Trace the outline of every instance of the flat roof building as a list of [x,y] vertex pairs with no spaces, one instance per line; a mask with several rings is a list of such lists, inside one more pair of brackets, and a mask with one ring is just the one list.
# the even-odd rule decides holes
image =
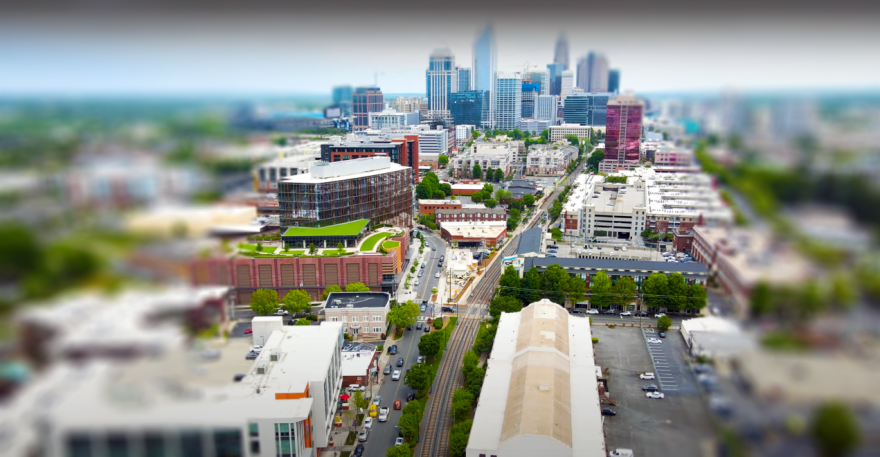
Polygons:
[[369,128],[379,130],[386,128],[395,129],[401,129],[411,125],[418,125],[420,122],[420,117],[418,112],[399,112],[393,109],[376,112],[372,112],[368,114],[369,120]]
[[528,306],[518,313],[502,313],[479,399],[466,451],[467,457],[496,456],[511,457],[541,455],[551,457],[606,457],[603,426],[589,320],[580,318],[571,318],[564,308],[545,299]]
[[390,306],[390,294],[382,292],[333,292],[328,297],[324,309],[326,320],[330,322],[340,322],[343,327],[343,332],[350,335],[354,339],[362,338],[378,340],[385,333],[387,325],[386,319]]
[[591,126],[584,126],[577,124],[571,124],[565,123],[558,126],[549,126],[550,134],[549,140],[553,142],[562,141],[566,141],[568,135],[573,135],[580,139],[589,139],[591,136]]
[[[365,140],[358,141],[357,138],[361,133],[354,135],[349,135],[346,141],[339,141],[321,146],[321,162],[334,162],[378,156],[388,156],[392,162],[405,167],[417,167],[419,163],[419,133],[408,130],[394,134],[388,128],[386,135],[386,130],[376,131],[373,139],[369,137]],[[414,182],[418,183],[418,176],[414,176]]]
[[472,171],[475,164],[479,164],[483,171],[490,169],[502,169],[506,177],[511,171],[511,165],[516,159],[517,147],[507,142],[499,143],[477,142],[470,148],[451,159],[455,178],[472,177]]
[[577,158],[579,151],[577,147],[569,145],[559,145],[541,144],[539,145],[531,145],[528,152],[526,166],[526,173],[530,175],[564,175],[569,165]]
[[441,237],[448,242],[457,242],[461,245],[483,246],[497,246],[506,238],[507,232],[507,227],[506,220],[493,220],[495,221],[462,222],[445,222],[441,228]]

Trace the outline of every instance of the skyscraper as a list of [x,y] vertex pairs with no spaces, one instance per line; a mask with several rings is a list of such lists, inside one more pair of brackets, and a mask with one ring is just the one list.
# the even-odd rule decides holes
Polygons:
[[471,69],[464,67],[457,67],[458,77],[458,92],[472,90],[471,79]]
[[563,65],[562,70],[569,70],[569,49],[567,39],[564,34],[560,34],[557,40],[555,48],[554,59],[554,64],[559,64]]
[[588,62],[588,57],[584,56],[577,60],[577,65],[576,86],[582,89],[587,90],[589,89],[589,74],[590,74]]
[[549,88],[550,82],[549,71],[545,69],[539,70],[530,71],[528,76],[532,81],[534,83],[539,85],[539,95],[549,95]]
[[[495,124],[496,100],[495,91],[497,64],[497,49],[495,41],[494,31],[491,25],[488,25],[475,42],[474,46],[472,72],[473,72],[473,89],[484,92],[489,91],[488,102],[485,107],[483,117],[482,115],[483,126],[489,128],[495,128]],[[519,92],[519,86],[516,91]]]
[[548,95],[555,95],[559,96],[561,93],[561,82],[562,72],[566,70],[565,65],[561,64],[557,64],[548,64],[547,67],[549,75],[549,91]]
[[584,95],[573,95],[566,98],[563,110],[563,122],[567,124],[589,125],[589,98]]
[[557,120],[558,100],[558,96],[554,95],[541,95],[536,98],[535,105],[535,120],[546,120],[550,121],[550,125],[555,125]]
[[535,99],[539,95],[540,85],[533,82],[526,82],[530,80],[523,80],[522,87],[522,95],[521,114],[523,118],[533,118],[534,116]]
[[355,130],[364,130],[369,128],[369,113],[374,112],[380,112],[384,110],[384,96],[379,87],[365,86],[356,88],[353,95],[353,99],[352,108],[354,121],[353,125]]
[[510,130],[519,129],[522,116],[521,113],[522,91],[522,80],[519,73],[507,74],[498,72],[495,84],[496,89],[495,94],[495,129]]
[[642,119],[644,104],[632,96],[621,96],[616,99],[608,102],[605,145],[606,143],[605,156],[603,162],[607,162],[605,169],[615,166],[623,166],[627,163],[637,163],[640,158],[640,146]]
[[578,60],[577,71],[578,69],[577,80],[577,87],[580,87],[585,92],[608,92],[609,73],[608,60],[604,55],[591,51],[588,55]]
[[450,110],[453,117],[453,121],[455,125],[469,125],[480,126],[482,123],[483,108],[487,103],[488,92],[478,91],[460,91],[450,95]]
[[337,86],[332,89],[333,105],[340,107],[340,116],[345,117],[352,117],[352,105],[353,91],[351,86],[346,85],[344,86]]
[[449,110],[448,103],[450,94],[458,91],[458,72],[455,67],[454,62],[454,57],[450,50],[446,49],[435,50],[430,56],[429,61],[429,66],[426,72],[426,93],[428,100],[428,118],[440,117],[448,121],[452,120]]
[[560,99],[562,100],[563,104],[568,96],[572,95],[573,91],[574,83],[574,75],[572,70],[566,70],[562,72],[561,79]]
[[608,76],[608,92],[615,94],[619,94],[620,78],[620,70],[616,69],[610,69]]

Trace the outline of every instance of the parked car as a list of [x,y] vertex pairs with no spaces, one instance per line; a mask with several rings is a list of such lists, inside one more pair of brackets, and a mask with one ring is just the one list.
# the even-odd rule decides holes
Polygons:
[[255,345],[250,348],[250,351],[258,354],[261,353],[262,349],[262,346],[260,345]]
[[609,408],[606,407],[601,409],[601,414],[604,416],[616,416],[616,411],[610,408]]
[[642,390],[648,392],[655,392],[659,391],[659,388],[655,385],[651,384],[653,385],[646,385],[642,387]]
[[389,408],[387,407],[381,407],[379,411],[378,421],[381,422],[386,422],[388,419],[389,412]]
[[632,315],[632,313],[628,311],[624,311],[626,312],[621,312],[620,315],[621,316],[631,317]]
[[251,351],[246,356],[246,360],[252,360],[256,359],[259,355],[258,353]]
[[415,399],[415,393],[413,392],[411,392],[407,395],[406,400],[407,402],[411,401]]
[[659,318],[667,315],[664,313],[658,313],[654,315],[655,318]]
[[365,387],[358,384],[352,384],[348,386],[348,390],[351,392],[360,391],[365,391]]
[[655,374],[652,372],[647,372],[645,373],[641,373],[639,376],[640,380],[655,380]]
[[572,314],[581,314],[582,312],[582,311],[578,309],[574,309],[569,312]]
[[398,348],[398,346],[396,345],[392,345],[391,347],[390,345],[389,352],[388,350],[389,355],[393,355],[397,354]]
[[420,270],[417,276],[419,278],[423,276],[424,272],[424,270]]
[[659,332],[659,337],[662,338],[666,338],[666,333],[664,332]]
[[399,357],[396,364],[397,367],[403,367],[405,363],[403,358],[401,357]]
[[610,309],[605,311],[601,314],[608,315],[615,315],[617,314],[616,311]]
[[392,371],[391,365],[389,364],[388,364],[383,371],[383,374],[386,375],[390,374]]
[[252,334],[253,332],[253,331],[252,327],[247,328],[244,332],[244,334]]
[[610,452],[609,455],[611,457],[633,457],[634,455],[633,451],[630,449],[619,448],[615,450]]
[[646,312],[639,312],[635,314],[635,316],[642,317],[647,317],[648,315],[648,313]]
[[421,355],[417,357],[417,363],[423,363],[425,360],[425,356]]
[[432,247],[432,251],[436,251],[436,247]]
[[426,325],[424,327],[424,331],[425,333],[429,333],[430,331],[430,326]]
[[424,269],[426,264],[422,263],[420,266],[420,269]]
[[396,438],[394,446],[402,446],[404,443],[404,439],[403,437],[399,437],[397,438]]
[[555,249],[550,249],[546,252],[551,253],[557,253],[559,252]]
[[373,418],[371,417],[368,417],[364,418],[363,426],[366,428],[372,428],[373,422]]
[[586,314],[595,315],[596,315],[600,314],[598,309],[588,309],[587,311],[586,309]]
[[646,398],[655,399],[661,399],[665,398],[665,397],[664,393],[655,391],[653,392],[648,392],[645,394]]
[[421,330],[423,327],[423,322],[417,322],[416,327],[417,330]]
[[423,312],[427,311],[426,310],[426,305],[421,305],[420,307],[420,311]]
[[693,369],[695,373],[700,374],[711,374],[713,370],[712,366],[711,365],[703,364],[698,364],[693,366]]
[[456,312],[455,311],[452,307],[443,307],[441,308],[443,312],[452,313]]
[[373,398],[371,403],[378,406],[381,402],[381,396],[378,395]]
[[407,327],[406,330],[410,331],[413,330],[413,326],[411,325]]
[[439,271],[435,273],[435,278],[440,278],[441,275]]
[[417,286],[421,285],[420,284],[420,281],[417,277],[414,281],[414,285]]
[[364,452],[365,448],[363,444],[358,444],[355,449],[353,455],[352,453],[351,457],[363,457]]
[[399,380],[401,375],[401,371],[399,370],[395,370],[392,375],[392,379],[393,381],[397,381]]
[[396,410],[401,410],[402,406],[401,405],[401,401],[399,400],[395,400],[393,404],[393,408]]
[[548,253],[546,256],[546,257],[550,257],[554,258],[558,257],[556,255],[552,253]]
[[428,304],[428,300],[422,300],[420,305],[423,306],[427,306]]
[[362,428],[358,436],[358,441],[361,442],[366,442],[368,438],[369,433],[369,429],[365,427],[363,428]]
[[647,341],[650,344],[661,344],[662,342],[660,339],[656,338],[648,338]]

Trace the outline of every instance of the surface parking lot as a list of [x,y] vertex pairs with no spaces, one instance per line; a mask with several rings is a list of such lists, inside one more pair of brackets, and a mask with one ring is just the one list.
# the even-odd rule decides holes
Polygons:
[[[637,456],[697,456],[711,455],[712,431],[709,422],[709,415],[680,349],[685,345],[677,331],[671,331],[661,344],[659,349],[648,350],[642,330],[637,327],[619,327],[611,329],[603,325],[592,325],[592,336],[599,338],[599,342],[593,346],[597,365],[601,367],[608,382],[609,395],[618,405],[602,404],[615,410],[618,415],[605,417],[606,446],[610,451],[619,448],[631,448]],[[649,384],[659,385],[666,397],[662,399],[647,399],[641,387]],[[654,381],[639,380],[639,372],[653,372],[664,377]]]

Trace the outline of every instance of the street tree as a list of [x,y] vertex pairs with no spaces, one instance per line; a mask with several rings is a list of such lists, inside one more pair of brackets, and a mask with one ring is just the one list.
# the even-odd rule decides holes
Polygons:
[[852,454],[858,447],[861,441],[861,433],[857,418],[846,404],[835,402],[831,402],[820,405],[814,413],[811,428],[813,438],[820,452],[821,457],[844,457]]
[[369,404],[364,396],[362,391],[356,390],[352,396],[352,402],[359,410],[366,409],[369,405]]
[[672,323],[671,318],[665,315],[658,318],[657,323],[658,330],[661,332],[665,332],[671,327]]
[[466,378],[469,377],[471,372],[479,365],[480,359],[478,354],[472,350],[468,350],[463,358],[462,371]]
[[443,335],[439,332],[432,332],[434,333],[423,334],[418,344],[418,348],[421,355],[423,355],[428,359],[433,359],[439,352],[441,347]]
[[629,305],[635,297],[637,286],[631,277],[627,276],[622,276],[614,284],[612,288],[613,298],[613,303],[619,307],[623,307]]
[[480,165],[478,164],[474,164],[472,171],[472,177],[475,179],[481,179],[482,177],[482,169]]
[[523,196],[523,202],[525,205],[530,207],[534,205],[535,201],[535,197],[531,194],[527,194]]
[[467,390],[459,387],[454,393],[452,399],[452,405],[451,409],[456,420],[463,420],[469,418],[472,411],[473,404],[475,400],[475,396]]
[[386,449],[386,457],[412,457],[413,453],[412,449],[407,445],[400,445],[396,446],[390,447]]
[[387,315],[386,320],[397,328],[397,332],[402,332],[405,328],[414,324],[418,315],[420,314],[420,310],[419,305],[410,300],[405,303],[390,309]]
[[524,304],[529,304],[540,301],[543,295],[542,278],[540,273],[536,267],[533,267],[527,271],[526,271],[520,284],[521,284],[522,299]]
[[454,425],[450,428],[449,442],[449,451],[450,457],[465,457],[469,437],[472,427],[472,421],[468,419],[469,420],[464,420]]
[[773,293],[769,285],[763,281],[759,281],[752,290],[750,298],[750,309],[752,317],[760,317],[768,314],[772,312],[774,308],[773,298]]
[[520,290],[520,278],[515,268],[509,265],[505,269],[499,280],[499,295],[503,297],[518,297],[521,295]]
[[687,308],[691,310],[699,310],[705,307],[707,303],[707,291],[700,285],[695,283],[688,287],[688,295]]
[[501,312],[513,313],[521,311],[523,307],[522,302],[518,299],[512,296],[499,296],[490,301],[489,314],[493,317],[500,316]]
[[472,201],[475,203],[479,203],[483,201],[483,196],[482,192],[475,192],[470,196]]
[[[405,414],[401,416],[398,422],[398,426],[406,439],[411,440],[417,436],[419,429],[420,416],[416,413]],[[416,402],[411,402],[408,404],[412,404]]]
[[555,227],[550,230],[551,236],[554,240],[558,241],[562,240],[563,234],[562,230],[557,227]]
[[567,294],[569,299],[573,304],[584,301],[586,297],[586,284],[584,280],[577,276],[573,276],[569,278],[566,289]]
[[494,188],[492,184],[488,183],[484,183],[484,184],[481,190],[484,194],[485,198],[490,198],[493,192],[494,192]]
[[500,182],[504,181],[504,176],[503,172],[504,171],[499,168],[495,170],[494,175],[494,179],[496,182]]
[[356,282],[354,283],[350,283],[346,285],[345,292],[368,292],[371,290],[367,286],[360,282]]
[[604,270],[600,270],[592,279],[593,284],[590,290],[591,298],[591,302],[595,307],[603,308],[611,306],[614,302],[612,288],[612,282]]
[[494,180],[494,170],[490,167],[485,170],[485,181],[490,182]]
[[282,301],[285,307],[290,313],[295,314],[311,310],[311,299],[305,291],[296,289],[298,290],[292,290],[285,295]]
[[415,390],[422,392],[429,387],[431,380],[431,375],[429,366],[425,364],[417,364],[412,366],[411,370],[406,373],[404,383]]
[[490,208],[495,208],[497,205],[497,201],[494,199],[490,199],[492,198],[488,199],[487,199],[483,202],[486,207],[492,209]]
[[268,315],[274,313],[278,308],[279,303],[278,298],[278,294],[274,290],[266,289],[258,289],[251,295],[250,308],[258,315]]
[[448,164],[449,160],[448,156],[440,154],[438,158],[438,165],[442,167],[444,167]]
[[484,368],[479,367],[471,370],[471,376],[467,378],[466,388],[475,398],[479,397],[481,389],[486,372]]
[[562,267],[557,264],[552,264],[544,272],[542,280],[542,288],[546,297],[555,303],[562,305],[564,301],[565,288],[567,287],[569,276],[567,272]]
[[340,242],[337,244],[337,248],[340,252],[345,250],[345,248],[344,243]]
[[312,325],[310,320],[303,318],[301,318],[294,322],[294,325],[299,326],[308,326]]
[[676,311],[680,310],[684,308],[687,300],[687,287],[685,279],[682,274],[678,272],[670,274],[667,281],[667,299],[666,301],[668,309]]
[[473,347],[474,352],[479,354],[486,353],[490,353],[494,343],[494,338],[497,331],[497,326],[493,325],[490,323],[484,323],[481,327],[477,334]]
[[321,296],[321,300],[326,300],[328,297],[330,293],[338,292],[342,292],[342,288],[340,286],[336,285],[332,285],[325,288],[324,291]]
[[313,255],[316,253],[317,249],[315,244],[314,243],[310,243],[309,246],[309,254]]
[[668,280],[665,274],[661,273],[651,273],[643,284],[642,288],[644,301],[651,307],[659,308],[666,305],[667,286]]

